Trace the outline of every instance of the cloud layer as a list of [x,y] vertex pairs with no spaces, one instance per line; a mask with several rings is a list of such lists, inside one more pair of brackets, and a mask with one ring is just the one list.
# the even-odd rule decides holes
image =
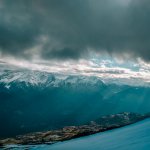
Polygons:
[[0,51],[2,56],[9,55],[17,57],[22,57],[28,59],[35,57],[40,57],[43,59],[76,59],[85,57],[92,52],[115,54],[119,56],[129,55],[130,57],[135,58],[140,57],[146,61],[150,61],[150,21],[149,17],[150,11],[150,0],[85,0],[21,0],[17,0],[14,2],[10,0],[1,0],[0,3]]
[[113,59],[107,58],[108,59],[99,58],[89,59],[91,60],[80,59],[79,61],[73,60],[67,61],[69,60],[59,62],[55,61],[49,61],[37,63],[35,62],[22,61],[8,58],[9,59],[1,60],[0,58],[0,74],[2,74],[8,71],[9,70],[14,70],[25,71],[30,70],[32,71],[37,70],[37,71],[53,73],[58,76],[63,78],[68,76],[69,75],[77,75],[91,76],[95,76],[99,78],[105,82],[109,84],[111,83],[136,86],[146,86],[150,87],[150,64],[146,63],[140,59],[139,58],[137,63],[129,61],[126,61],[120,64]]

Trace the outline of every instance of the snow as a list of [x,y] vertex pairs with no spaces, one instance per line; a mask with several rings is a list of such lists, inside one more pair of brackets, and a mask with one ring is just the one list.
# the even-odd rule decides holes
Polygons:
[[78,84],[89,85],[94,85],[98,83],[101,84],[99,83],[103,84],[103,82],[99,80],[99,79],[95,77],[81,76],[58,75],[44,72],[36,71],[31,71],[27,70],[29,71],[5,71],[1,74],[0,75],[0,83],[3,83],[7,85],[6,88],[8,88],[8,84],[10,85],[12,83],[17,82],[15,83],[25,82],[27,86],[29,84],[36,86],[40,84],[47,86],[59,87],[62,84],[68,85],[69,84],[74,85]]
[[61,142],[55,144],[49,145],[44,144],[42,145],[26,145],[28,146],[10,145],[5,148],[19,149],[42,150],[149,150],[150,148],[150,119],[146,119],[146,120],[127,126],[120,128],[108,131],[102,133],[98,133],[93,135],[83,137],[74,139],[72,140]]
[[5,86],[8,90],[10,87],[10,85],[5,85]]

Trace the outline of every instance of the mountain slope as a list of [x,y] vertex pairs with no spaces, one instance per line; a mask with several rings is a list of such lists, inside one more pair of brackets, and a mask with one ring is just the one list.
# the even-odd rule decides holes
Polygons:
[[100,133],[93,135],[76,139],[69,141],[56,144],[52,145],[48,145],[36,146],[30,149],[42,150],[48,150],[46,149],[53,150],[98,150],[98,149],[105,150],[149,150],[150,144],[150,119],[137,123],[129,126],[128,126],[110,131],[104,132],[105,133]]
[[98,149],[103,150],[149,150],[150,144],[150,119],[148,119],[131,125],[120,128],[114,130],[108,131],[101,133],[99,133],[92,135],[80,138],[74,139],[69,141],[61,142],[55,144],[49,145],[38,145],[30,146],[32,145],[26,146],[19,146],[15,145],[7,146],[7,148],[15,148],[19,150],[23,149],[38,150],[100,150]]
[[127,111],[132,112],[140,113],[144,113],[149,112],[150,108],[150,103],[149,98],[150,92],[150,88],[146,87],[135,87],[124,85],[111,84],[107,84],[102,81],[97,77],[77,76],[69,76],[49,73],[36,71],[24,70],[5,70],[0,73],[0,116],[1,120],[0,133],[1,133],[0,137],[7,137],[14,136],[18,134],[22,134],[30,132],[53,129],[56,129],[71,125],[79,125],[84,124],[91,120],[98,118],[99,116],[116,113]]
[[31,133],[23,135],[16,136],[15,138],[9,138],[1,140],[0,141],[0,145],[4,146],[9,145],[15,144],[19,145],[23,145],[42,144],[52,144],[60,141],[64,141],[72,139],[79,137],[90,135],[95,133],[102,132],[113,129],[125,126],[145,119],[150,117],[150,115],[146,114],[144,115],[127,112],[122,113],[116,114],[101,117],[84,125],[78,126],[71,126],[65,127],[61,129],[55,130],[51,130],[43,132],[39,132]]

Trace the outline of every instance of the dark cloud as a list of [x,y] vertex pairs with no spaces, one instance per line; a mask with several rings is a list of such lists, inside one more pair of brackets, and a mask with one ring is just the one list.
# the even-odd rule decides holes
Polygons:
[[41,48],[36,50],[42,58],[47,59],[57,58],[58,59],[76,59],[81,57],[85,57],[88,53],[90,51],[114,53],[118,55],[124,55],[122,54],[127,53],[134,57],[140,57],[148,61],[150,60],[150,29],[149,31],[150,21],[149,17],[150,11],[150,0],[86,0],[16,0],[15,1],[9,0],[0,0],[0,51],[5,55],[13,55],[19,57],[32,57],[35,51],[28,52],[37,45]]

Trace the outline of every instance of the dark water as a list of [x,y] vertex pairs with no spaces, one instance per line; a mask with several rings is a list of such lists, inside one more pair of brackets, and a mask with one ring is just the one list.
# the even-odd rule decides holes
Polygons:
[[[148,119],[143,121],[142,121],[135,124],[131,125],[121,128],[93,135],[80,138],[71,140],[70,141],[62,142],[52,145],[40,145],[32,147],[29,147],[29,150],[31,149],[32,150],[150,150],[150,119]],[[19,148],[22,149],[24,148]]]

